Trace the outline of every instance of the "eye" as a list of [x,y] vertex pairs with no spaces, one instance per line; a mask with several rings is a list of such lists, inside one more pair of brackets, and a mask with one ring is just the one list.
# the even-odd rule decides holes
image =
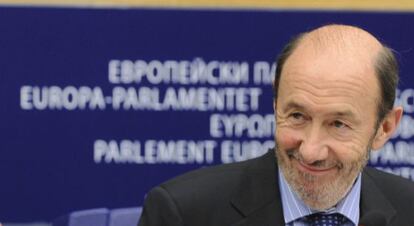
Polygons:
[[329,124],[330,128],[331,134],[340,140],[345,140],[350,139],[351,136],[352,138],[353,131],[353,127],[349,124],[341,120],[334,120]]
[[291,114],[291,118],[292,117],[295,119],[303,119],[303,114],[298,112],[295,112]]
[[300,112],[294,112],[290,114],[289,117],[290,122],[295,125],[299,125],[305,122],[306,118],[304,114]]
[[347,126],[346,124],[341,121],[337,120],[335,120],[332,124],[334,127],[339,129],[346,128]]

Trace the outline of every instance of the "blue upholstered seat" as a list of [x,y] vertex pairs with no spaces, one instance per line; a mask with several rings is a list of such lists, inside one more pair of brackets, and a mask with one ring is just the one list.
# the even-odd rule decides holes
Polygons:
[[53,222],[53,226],[107,226],[108,222],[109,210],[105,208],[100,208],[98,209],[93,209],[77,211],[71,213],[58,218]]
[[110,211],[109,216],[108,222],[108,226],[137,226],[138,222],[139,219],[141,215],[142,209],[141,207],[132,207],[130,208],[126,208],[114,209]]

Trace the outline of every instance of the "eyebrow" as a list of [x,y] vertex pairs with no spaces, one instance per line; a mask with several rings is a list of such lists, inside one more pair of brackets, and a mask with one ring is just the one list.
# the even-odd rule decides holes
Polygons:
[[294,109],[305,110],[305,107],[302,105],[294,101],[292,101],[288,102],[288,103],[283,110],[286,111],[293,108]]
[[[341,110],[330,113],[328,115],[351,118],[356,120],[357,119],[356,114],[352,111],[348,109],[346,109],[341,111]],[[287,110],[292,109],[297,109],[303,111],[307,110],[305,109],[307,108],[303,105],[294,101],[290,101],[283,110],[286,112]]]

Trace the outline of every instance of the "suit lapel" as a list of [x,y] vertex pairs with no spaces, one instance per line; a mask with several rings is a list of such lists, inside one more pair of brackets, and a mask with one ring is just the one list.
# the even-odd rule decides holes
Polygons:
[[240,221],[231,226],[255,226],[259,225],[264,226],[278,226],[284,225],[283,213],[277,177],[277,169],[276,160],[273,150],[269,150],[267,154],[253,162],[251,166],[247,168],[241,181],[231,201],[233,206],[244,218]]
[[[238,188],[234,194],[231,202],[236,211],[240,213],[244,218],[230,226],[285,226],[279,187],[277,178],[278,172],[274,150],[270,150],[267,154],[257,160],[249,167],[246,170]],[[379,212],[384,215],[387,220],[387,225],[391,224],[396,214],[396,211],[383,193],[377,186],[373,178],[364,170],[362,177],[360,212],[361,220],[368,212]]]
[[361,214],[360,218],[362,219],[367,213],[372,212],[378,212],[385,216],[387,220],[387,225],[390,225],[396,213],[396,211],[380,189],[379,189],[374,180],[365,169],[362,175],[361,197],[360,210]]

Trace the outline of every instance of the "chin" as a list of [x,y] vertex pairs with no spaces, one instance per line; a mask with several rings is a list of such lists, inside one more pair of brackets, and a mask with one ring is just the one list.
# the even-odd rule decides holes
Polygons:
[[302,200],[310,207],[315,210],[325,210],[337,204],[346,194],[349,190],[351,186],[343,181],[341,180],[344,178],[338,176],[329,180],[332,177],[323,180],[317,176],[295,170],[297,172],[290,171],[294,173],[287,173],[288,175],[285,174],[285,178],[291,187]]
[[343,199],[349,190],[350,186],[336,186],[331,183],[319,183],[317,186],[315,182],[314,186],[310,187],[302,186],[301,184],[291,185],[296,192],[301,198],[304,202],[306,204],[311,208],[315,210],[319,210],[320,211],[328,209],[336,205],[339,201]]
[[[300,155],[298,149],[276,149],[276,155],[279,166],[289,186],[294,190],[296,194],[306,205],[315,210],[325,210],[334,206],[343,199],[350,190],[358,175],[366,164],[368,160],[370,145],[368,145],[365,154],[361,154],[358,158],[345,162],[338,162],[338,167],[333,171],[324,173],[312,172],[297,165],[296,159],[300,159]],[[276,147],[281,147],[277,142]]]
[[295,192],[303,202],[311,208],[320,211],[328,209],[336,205],[339,201],[343,199],[352,186],[353,182],[358,174],[358,172],[352,167],[347,167],[336,170],[334,174],[321,176],[299,170],[294,163],[294,160],[286,156],[278,156],[279,165],[286,180],[289,185]]

